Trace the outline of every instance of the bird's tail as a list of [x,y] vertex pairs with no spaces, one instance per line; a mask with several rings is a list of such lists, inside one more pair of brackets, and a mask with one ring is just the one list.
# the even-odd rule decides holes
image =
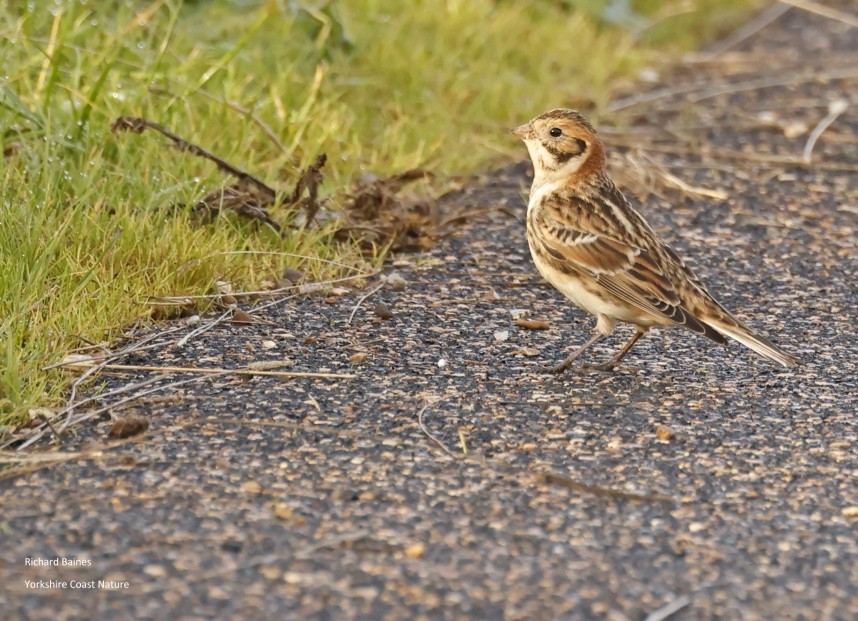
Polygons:
[[708,319],[704,322],[720,333],[735,340],[768,359],[787,367],[795,366],[799,363],[798,359],[783,351],[764,337],[755,334],[729,314],[721,320]]

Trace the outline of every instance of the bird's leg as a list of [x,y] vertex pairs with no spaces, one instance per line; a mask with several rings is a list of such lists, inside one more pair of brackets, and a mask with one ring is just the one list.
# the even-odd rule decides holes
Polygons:
[[592,365],[584,365],[589,369],[604,371],[609,371],[615,368],[637,341],[646,331],[638,328],[630,339],[616,355],[609,361],[605,363]]
[[561,373],[569,368],[578,357],[598,341],[606,336],[600,332],[596,332],[585,344],[580,347],[560,363],[552,367],[542,367],[541,370],[554,373]]

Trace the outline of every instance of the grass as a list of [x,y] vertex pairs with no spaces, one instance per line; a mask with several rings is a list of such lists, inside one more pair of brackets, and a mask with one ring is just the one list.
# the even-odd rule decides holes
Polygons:
[[[298,171],[323,151],[330,155],[324,191],[335,196],[359,173],[389,174],[419,165],[443,176],[470,171],[521,151],[505,130],[549,107],[590,101],[597,110],[609,100],[612,80],[629,76],[664,50],[684,49],[723,27],[753,0],[650,0],[634,3],[639,12],[617,10],[624,3],[599,0],[495,0],[303,2],[186,2],[159,0],[150,3],[57,1],[0,9],[0,36],[7,40],[0,86],[0,141],[4,151],[0,179],[0,427],[25,422],[29,408],[59,403],[67,378],[62,372],[41,370],[73,348],[114,338],[131,322],[150,316],[149,296],[209,293],[218,279],[248,288],[288,267],[298,267],[318,279],[332,277],[338,269],[313,257],[364,267],[377,265],[383,256],[364,257],[351,245],[333,243],[330,227],[279,237],[274,231],[226,217],[205,225],[169,205],[191,204],[225,181],[210,163],[170,149],[155,134],[113,136],[108,126],[119,115],[143,116],[156,121],[277,187],[290,188]],[[299,254],[311,259],[225,252],[250,250]],[[273,215],[283,223],[291,217],[280,210]]]

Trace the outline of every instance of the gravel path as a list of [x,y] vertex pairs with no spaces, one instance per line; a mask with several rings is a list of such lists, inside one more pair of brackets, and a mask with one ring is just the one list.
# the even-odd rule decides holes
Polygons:
[[[356,374],[355,379],[216,376],[117,407],[114,414],[143,416],[151,423],[145,435],[106,446],[107,419],[83,425],[62,450],[87,454],[1,482],[0,616],[12,619],[665,619],[758,619],[858,619],[858,366],[856,362],[858,191],[858,27],[792,9],[738,47],[678,69],[668,95],[618,102],[617,111],[634,129],[603,133],[623,179],[632,184],[641,155],[620,146],[639,146],[684,182],[726,194],[720,199],[664,190],[664,178],[647,181],[661,192],[640,206],[647,218],[697,270],[727,307],[805,362],[786,372],[735,344],[724,349],[690,333],[659,330],[645,336],[615,373],[574,372],[560,377],[541,375],[536,366],[557,361],[585,338],[594,322],[537,279],[527,251],[522,220],[529,170],[523,163],[503,170],[444,200],[448,208],[493,208],[426,255],[398,256],[389,267],[408,281],[403,290],[384,286],[347,319],[365,290],[297,298],[259,313],[269,323],[220,325],[181,347],[128,357],[126,364],[238,367],[263,361],[293,361],[288,370]],[[849,104],[815,145],[811,167],[786,162],[800,156],[814,128],[842,100]],[[108,390],[150,377],[129,372],[107,377]],[[78,559],[80,566],[28,566],[27,559]],[[627,338],[625,330],[591,356],[607,358]],[[549,329],[529,329],[514,322],[519,318],[549,322]],[[394,314],[383,320],[373,309],[379,302]]]

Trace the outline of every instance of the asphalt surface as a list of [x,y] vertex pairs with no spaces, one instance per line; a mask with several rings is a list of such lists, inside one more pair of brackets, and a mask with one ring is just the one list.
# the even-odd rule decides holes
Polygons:
[[[355,380],[217,376],[162,391],[116,407],[114,416],[140,415],[150,421],[146,434],[121,443],[106,440],[111,423],[103,417],[81,426],[61,451],[86,454],[1,481],[0,617],[16,619],[858,619],[858,335],[858,241],[858,28],[792,8],[770,26],[713,59],[680,68],[669,81],[674,94],[617,105],[630,130],[603,133],[620,178],[633,185],[635,174],[622,144],[639,146],[684,182],[726,194],[726,199],[681,194],[654,177],[641,182],[658,191],[640,210],[691,264],[728,308],[804,362],[784,371],[736,344],[724,349],[686,331],[652,331],[612,373],[574,372],[558,377],[538,373],[538,365],[557,361],[586,338],[593,321],[539,281],[527,252],[522,220],[530,166],[522,164],[489,175],[445,200],[445,209],[492,208],[425,255],[400,255],[387,267],[408,281],[404,289],[381,288],[347,321],[364,290],[302,296],[259,313],[269,323],[220,325],[180,347],[166,347],[195,326],[160,338],[166,346],[124,360],[126,364],[234,367],[289,359],[288,370],[356,374]],[[781,161],[801,154],[814,128],[839,98],[849,104],[815,146],[810,167]],[[146,379],[150,374],[126,372],[106,376],[108,390]],[[605,360],[628,335],[623,331],[591,354],[590,360]],[[27,559],[81,560],[84,566],[28,566]],[[525,329],[513,321],[521,317],[549,322],[547,330]],[[394,313],[390,320],[376,316],[378,302]]]

